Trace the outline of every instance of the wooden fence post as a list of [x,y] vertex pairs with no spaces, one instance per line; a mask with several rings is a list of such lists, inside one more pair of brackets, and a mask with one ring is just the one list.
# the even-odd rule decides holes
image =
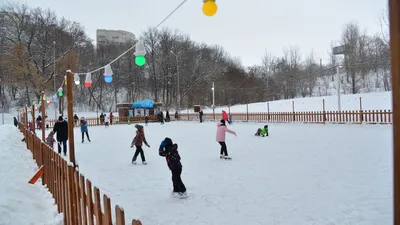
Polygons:
[[400,6],[400,0],[389,0],[390,40],[391,65],[392,81],[392,94],[393,116],[393,184],[393,208],[394,225],[400,225],[400,139],[398,138],[400,135],[400,69]]
[[363,116],[362,101],[362,97],[359,97],[360,107],[360,124],[363,124]]
[[270,115],[269,102],[267,102],[267,117],[268,123],[270,120]]
[[78,224],[77,221],[77,206],[75,194],[75,187],[74,170],[75,170],[74,166],[67,165],[67,191],[68,201],[67,199],[68,205],[68,213],[69,211],[68,220],[68,225],[73,225]]
[[34,134],[36,135],[36,126],[35,111],[35,105],[33,105],[31,106],[32,112],[31,110],[32,120],[32,125]]
[[46,140],[45,133],[46,116],[45,113],[46,105],[46,101],[44,99],[44,92],[43,90],[41,95],[42,97],[41,108],[42,116],[41,114],[42,119],[41,123],[42,123],[41,127],[42,131],[42,139],[45,143]]
[[116,223],[116,225],[125,225],[125,217],[124,212],[117,204],[115,207]]
[[326,112],[325,105],[325,101],[323,98],[323,120],[324,126],[326,123]]

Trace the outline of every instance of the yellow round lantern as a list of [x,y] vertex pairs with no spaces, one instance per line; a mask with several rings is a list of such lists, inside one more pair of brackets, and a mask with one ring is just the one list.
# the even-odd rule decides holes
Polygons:
[[203,4],[202,10],[203,12],[206,16],[212,16],[216,14],[218,8],[216,2],[215,4],[215,0],[205,0]]

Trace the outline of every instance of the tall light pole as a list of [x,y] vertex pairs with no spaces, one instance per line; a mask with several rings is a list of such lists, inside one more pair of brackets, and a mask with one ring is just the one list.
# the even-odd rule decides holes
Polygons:
[[170,52],[176,57],[177,75],[178,91],[178,114],[180,114],[180,104],[181,100],[180,87],[180,80],[179,67],[179,63],[178,56],[171,50]]
[[341,98],[340,94],[341,96],[340,87],[341,89],[340,84],[340,66],[338,65],[336,69],[337,69],[337,92],[338,106],[338,110],[340,113],[341,109]]
[[[53,41],[53,55],[54,65],[52,66],[54,66],[53,70],[54,68],[53,77],[53,88],[54,88],[53,92],[55,93],[57,92],[56,85],[56,41]],[[55,103],[54,106],[54,120],[57,120],[57,107]]]
[[[342,45],[340,46],[334,47],[332,50],[333,55],[342,55],[346,56],[349,50],[349,47],[346,45]],[[340,94],[340,68],[338,64],[337,69],[337,87],[338,105],[338,110],[340,113],[341,109]]]
[[213,110],[213,115],[215,121],[215,89],[214,82],[212,82],[212,88],[213,102],[212,108]]

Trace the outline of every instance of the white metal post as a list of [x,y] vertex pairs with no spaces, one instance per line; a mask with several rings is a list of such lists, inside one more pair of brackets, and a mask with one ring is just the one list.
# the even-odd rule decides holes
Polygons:
[[215,89],[214,82],[212,82],[212,90],[213,100],[213,104],[212,109],[213,107],[213,113],[214,119],[215,121]]
[[340,68],[341,67],[337,66],[337,90],[338,106],[338,110],[340,113],[341,109],[341,103],[340,94],[341,96],[340,87]]

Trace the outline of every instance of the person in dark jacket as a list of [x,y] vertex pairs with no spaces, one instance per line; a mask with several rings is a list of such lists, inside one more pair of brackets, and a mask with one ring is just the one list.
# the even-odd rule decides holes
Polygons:
[[17,127],[18,127],[18,122],[16,118],[17,117],[13,117],[14,122],[14,126]]
[[59,116],[58,120],[55,124],[53,130],[53,132],[57,134],[57,137],[56,137],[58,144],[58,153],[61,154],[61,143],[63,146],[63,151],[64,155],[66,155],[67,149],[68,131],[68,123],[64,120],[62,116]]
[[199,113],[200,123],[204,122],[203,121],[203,112],[201,109]]
[[132,141],[131,143],[131,147],[132,149],[134,145],[136,148],[136,150],[134,155],[132,159],[132,163],[136,165],[136,161],[137,157],[139,154],[140,153],[142,161],[143,164],[147,164],[145,160],[145,156],[142,147],[142,146],[144,142],[146,146],[150,148],[150,146],[147,142],[145,137],[144,130],[143,126],[137,124],[137,125],[134,126],[137,128],[136,135]]
[[145,124],[147,127],[149,119],[148,115],[147,114],[145,117]]
[[179,120],[178,112],[176,110],[175,112],[175,119],[178,120]]
[[79,116],[78,118],[77,114],[74,114],[73,121],[74,119],[74,126],[78,126]]
[[168,109],[166,112],[166,122],[170,122],[170,117]]
[[161,124],[164,124],[164,116],[162,111],[160,111],[159,114],[159,120]]
[[101,124],[102,125],[104,125],[104,118],[105,118],[103,113],[102,112],[100,116],[99,116]]
[[42,119],[41,115],[39,115],[36,120],[37,127],[38,129],[42,129]]
[[159,155],[166,158],[167,164],[172,174],[173,189],[173,193],[172,193],[174,196],[185,197],[187,196],[186,192],[186,188],[181,179],[182,168],[181,159],[181,158],[178,151],[178,146],[175,142],[175,145],[170,138],[166,137],[161,143],[159,149]]

